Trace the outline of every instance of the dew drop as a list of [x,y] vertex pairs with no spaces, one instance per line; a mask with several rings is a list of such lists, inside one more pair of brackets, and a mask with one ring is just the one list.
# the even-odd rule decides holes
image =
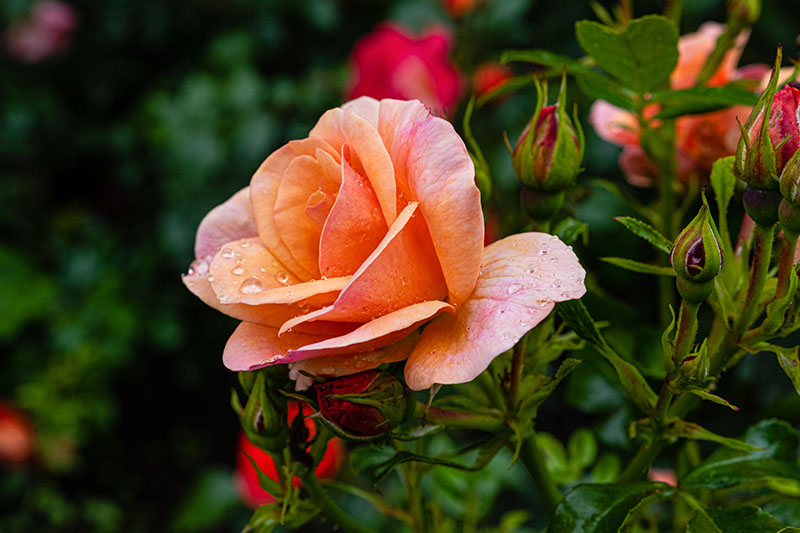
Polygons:
[[555,263],[559,260],[554,256],[553,255],[550,259],[551,264],[552,263]]
[[240,291],[244,294],[255,294],[260,292],[264,289],[261,282],[258,278],[250,277],[241,284]]
[[509,295],[512,295],[518,293],[522,288],[522,286],[517,284],[513,284],[508,286],[507,291]]
[[228,248],[224,248],[221,253],[221,256],[226,259],[230,259],[234,257],[234,252],[232,249]]
[[249,246],[249,242],[245,241],[243,242],[241,242],[241,248],[248,248]]
[[231,271],[232,274],[236,275],[240,275],[244,274],[245,270],[242,266],[235,266]]
[[289,274],[284,271],[280,271],[275,274],[275,278],[278,283],[283,284],[288,284],[289,278]]
[[357,369],[362,369],[366,367],[366,362],[362,360],[358,360],[357,362],[356,360],[354,367]]
[[534,263],[530,263],[528,266],[527,271],[529,273],[534,273],[536,270],[536,266]]
[[500,314],[502,314],[506,312],[507,310],[507,308],[501,308],[499,311]]
[[213,282],[215,278],[214,277],[213,275],[209,275],[211,276],[207,276],[209,277],[207,278],[209,282]]
[[332,374],[335,372],[335,368],[331,366],[327,366],[321,369],[322,374]]
[[558,288],[562,286],[562,282],[559,280],[555,280],[552,285],[554,288]]
[[267,272],[265,271],[267,271],[265,267],[260,267],[259,270],[260,272],[265,273]]

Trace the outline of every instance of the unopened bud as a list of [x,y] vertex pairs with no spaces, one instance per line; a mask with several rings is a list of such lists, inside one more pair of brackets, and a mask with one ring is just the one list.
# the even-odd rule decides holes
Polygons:
[[573,185],[580,171],[584,148],[584,139],[581,125],[576,116],[570,118],[566,110],[566,77],[564,74],[557,104],[544,107],[547,96],[547,86],[536,81],[538,97],[536,110],[532,119],[522,133],[512,153],[513,166],[520,183],[533,189],[550,192],[561,191]]
[[679,278],[691,283],[704,283],[714,279],[721,272],[723,261],[722,252],[718,230],[710,213],[705,197],[703,197],[703,203],[697,215],[678,236],[670,256],[671,263]]
[[349,440],[363,440],[377,437],[397,426],[411,414],[415,403],[409,391],[393,376],[377,370],[371,370],[315,385],[320,413],[324,422],[337,435]]
[[729,21],[738,26],[751,26],[757,22],[761,12],[761,0],[730,0],[728,10]]
[[247,402],[241,415],[241,424],[243,432],[252,443],[262,449],[272,451],[278,451],[283,448],[285,439],[285,417],[279,414],[274,401],[267,393],[267,381],[264,372],[258,372],[252,385]]
[[[776,170],[781,179],[790,162],[800,147],[800,90],[789,83],[776,93],[773,103],[770,119],[770,138],[775,150]],[[797,174],[799,165],[795,161],[795,168],[793,172]]]

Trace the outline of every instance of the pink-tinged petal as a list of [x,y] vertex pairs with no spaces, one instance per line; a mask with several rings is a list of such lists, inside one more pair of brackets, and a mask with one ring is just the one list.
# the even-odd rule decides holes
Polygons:
[[[725,25],[713,22],[706,22],[696,32],[687,34],[681,37],[678,44],[679,52],[678,64],[671,75],[672,89],[686,89],[694,86],[706,60],[716,46],[717,39],[725,30]],[[735,69],[749,36],[749,31],[741,33],[737,38],[734,47],[727,52],[717,70],[707,82],[708,86],[720,86],[729,82],[734,76]]]
[[336,377],[373,369],[385,363],[396,362],[407,358],[413,349],[419,337],[419,332],[414,332],[398,342],[380,349],[362,353],[313,358],[300,361],[290,364],[290,379],[296,380],[296,390],[301,391],[308,389],[313,383],[312,379],[302,374],[303,372],[322,377]]
[[235,194],[225,202],[211,210],[203,219],[198,227],[195,244],[195,258],[209,261],[225,243],[245,238],[254,237],[258,235],[256,224],[250,202],[249,188],[246,187]]
[[415,124],[425,120],[430,116],[429,110],[418,100],[409,101],[388,99],[380,100],[378,130],[384,143],[388,150],[395,167],[395,176],[399,188],[407,197],[411,196],[408,186],[406,163],[410,146],[408,140]]
[[348,334],[324,340],[318,343],[291,350],[285,362],[290,362],[304,359],[365,352],[383,347],[392,344],[405,337],[424,323],[444,311],[454,311],[453,306],[442,301],[430,301],[412,305],[377,318],[359,327]]
[[445,314],[439,316],[426,327],[405,368],[405,376],[408,386],[414,390],[426,389],[437,383],[448,384],[468,382],[482,372],[496,356],[514,346],[522,336],[547,316],[552,310],[555,302],[579,298],[585,293],[584,281],[585,273],[573,251],[554,236],[540,233],[525,233],[508,237],[486,247],[480,277],[472,295],[453,315]]
[[[319,255],[320,227],[306,212],[311,195],[334,196],[339,188],[340,176],[326,176],[325,168],[311,156],[302,155],[293,159],[286,169],[279,188],[273,212],[274,221],[279,229],[281,239],[297,262],[315,278],[319,277]],[[313,206],[319,206],[319,197],[312,200]],[[340,170],[336,168],[336,174],[341,174]]]
[[278,337],[277,329],[242,321],[227,342],[223,354],[223,363],[229,369],[235,371],[247,371],[278,363],[285,357],[289,350],[304,345],[320,341],[325,337],[301,333],[291,333]]
[[319,239],[319,269],[323,276],[344,276],[353,274],[379,245],[388,230],[376,196],[368,180],[356,172],[343,156],[341,165],[342,171],[341,185],[338,196],[329,214]]
[[302,306],[320,307],[332,304],[349,281],[352,276],[344,276],[300,283],[292,285],[253,291],[253,290],[242,292],[240,289],[239,294],[232,294],[228,300],[232,303],[245,303],[249,305],[280,304],[298,303]]
[[590,111],[589,121],[592,126],[599,137],[608,142],[619,146],[632,145],[639,145],[640,128],[634,115],[629,112],[612,105],[605,101],[601,100],[597,100],[593,104]]
[[625,145],[619,157],[619,165],[625,176],[626,181],[632,185],[640,187],[650,187],[654,185],[658,176],[658,170],[653,163],[649,160],[641,147],[637,145]]
[[353,111],[359,116],[370,122],[373,126],[378,127],[379,106],[380,107],[379,101],[374,98],[367,96],[362,96],[349,101],[341,106],[344,109],[350,109]]
[[[309,139],[322,139],[339,152],[347,144],[360,163],[376,194],[387,225],[391,225],[397,217],[396,194],[396,186],[392,161],[375,126],[357,114],[351,109],[336,108],[325,113],[309,134]],[[355,169],[361,170],[354,164]]]
[[208,273],[204,274],[189,274],[182,277],[183,284],[203,302],[214,309],[234,318],[276,328],[302,311],[297,305],[268,304],[264,305],[226,304],[221,304],[208,279]]
[[217,296],[222,303],[231,303],[241,301],[243,297],[268,289],[297,284],[301,281],[292,274],[286,271],[276,258],[261,242],[258,237],[226,243],[214,257],[211,263],[209,280]]
[[311,279],[311,274],[302,267],[293,257],[290,251],[280,238],[280,230],[274,219],[274,209],[282,179],[289,164],[297,157],[303,155],[315,156],[318,151],[326,152],[334,158],[338,158],[338,152],[321,139],[304,139],[297,141],[291,141],[271,154],[262,164],[253,176],[250,186],[250,196],[254,215],[258,229],[258,233],[263,243],[282,264],[297,277],[303,280]]
[[433,300],[443,300],[447,293],[447,288],[423,219],[417,209],[418,203],[411,203],[402,211],[382,242],[352,277],[333,305],[294,319],[283,325],[280,331],[287,331],[304,322],[323,319],[333,321],[364,323],[378,317],[417,303]]
[[483,250],[484,224],[479,192],[474,180],[474,166],[463,142],[450,123],[440,118],[431,117],[414,126],[408,138],[409,146],[406,163],[408,184],[413,200],[418,201],[436,251],[447,286],[450,302],[457,305],[466,300],[473,289],[478,275]]

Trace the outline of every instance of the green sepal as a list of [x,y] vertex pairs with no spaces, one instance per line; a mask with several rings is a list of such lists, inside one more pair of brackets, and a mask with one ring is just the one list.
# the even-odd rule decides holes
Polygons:
[[686,438],[694,440],[701,440],[714,442],[735,450],[748,452],[760,450],[760,448],[744,441],[728,437],[721,436],[706,429],[697,424],[688,422],[676,417],[668,420],[664,433],[665,437],[676,438]]
[[624,216],[620,216],[613,219],[621,224],[635,235],[645,240],[651,244],[657,249],[667,254],[671,253],[673,246],[672,242],[647,223],[632,217]]

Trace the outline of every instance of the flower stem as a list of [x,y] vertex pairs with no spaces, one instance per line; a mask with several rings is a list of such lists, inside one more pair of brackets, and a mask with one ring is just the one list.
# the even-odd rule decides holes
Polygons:
[[526,335],[513,347],[508,393],[508,402],[507,407],[510,412],[515,413],[518,401],[518,394],[523,372],[524,360],[524,355],[526,340]]
[[794,257],[798,239],[798,235],[789,231],[784,227],[779,267],[777,279],[776,297],[774,298],[779,299],[785,297],[789,291],[790,287],[791,273],[794,268]]
[[544,458],[535,440],[535,433],[531,432],[530,436],[522,443],[520,454],[520,458],[523,464],[526,468],[538,489],[543,502],[550,516],[554,516],[556,510],[562,498],[562,495],[546,467]]
[[673,361],[677,366],[683,361],[690,352],[695,342],[698,328],[698,324],[697,317],[700,304],[688,302],[682,299],[679,315],[679,321],[678,328],[675,339],[675,349],[673,357]]
[[770,263],[774,233],[774,225],[768,227],[756,224],[754,231],[753,259],[750,274],[750,280],[740,314],[734,325],[734,330],[740,335],[744,333],[758,316],[761,309],[759,303],[761,294],[764,287]]
[[347,513],[333,501],[314,475],[305,468],[299,468],[297,472],[310,496],[312,501],[316,504],[325,516],[345,532],[352,533],[369,533],[369,529],[365,527]]

